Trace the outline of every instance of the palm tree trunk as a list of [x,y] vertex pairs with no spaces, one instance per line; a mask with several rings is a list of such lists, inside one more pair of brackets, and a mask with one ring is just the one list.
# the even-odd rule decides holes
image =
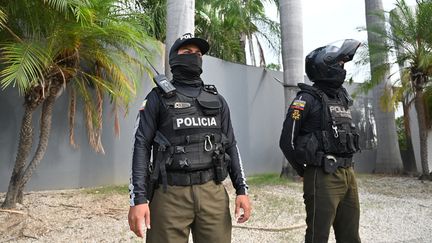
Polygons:
[[[301,0],[287,0],[285,1],[279,1],[282,42],[282,57],[284,73],[283,72],[284,83],[285,115],[288,110],[291,101],[295,98],[297,90],[297,83],[304,83],[304,73],[303,69],[304,65],[303,58],[303,35],[302,12],[302,5]],[[295,173],[285,158],[282,167],[281,176],[285,177]]]
[[406,155],[406,160],[407,158],[406,164],[404,161],[404,171],[409,174],[415,174],[418,172],[414,153],[412,141],[412,137],[409,120],[409,104],[404,100],[402,103],[404,115],[404,119],[403,120],[404,124],[404,128],[407,146]]
[[25,170],[22,178],[21,185],[20,183],[21,188],[20,193],[22,193],[24,187],[31,177],[37,166],[43,158],[45,154],[48,144],[49,136],[51,129],[52,113],[53,107],[57,98],[57,94],[61,87],[62,86],[52,87],[49,95],[44,102],[42,107],[40,127],[39,141],[37,149],[31,161]]
[[253,42],[252,35],[248,34],[247,36],[249,51],[250,58],[251,64],[252,66],[256,66],[256,59],[255,55]]
[[[373,91],[374,97],[374,112],[377,131],[377,153],[375,165],[375,172],[395,173],[402,170],[402,161],[397,136],[394,111],[389,108],[385,111],[381,111],[380,98],[385,92],[391,92],[390,88],[390,82],[387,74],[386,74],[380,84],[375,87]],[[383,12],[382,0],[365,0],[366,24],[368,29],[377,28],[384,30],[385,24],[381,18],[375,15],[378,13]],[[374,69],[381,64],[386,62],[388,57],[386,56],[375,58],[371,58],[370,63],[372,77],[377,75]],[[384,40],[368,30],[368,40],[370,44],[383,42]],[[370,57],[375,57],[378,55],[372,55],[371,53]]]
[[165,45],[165,73],[169,80],[172,76],[170,71],[170,67],[168,63],[168,59],[169,51],[171,47],[175,40],[185,33],[190,33],[194,34],[195,27],[194,22],[195,0],[185,0],[181,1],[173,0],[167,0],[167,25],[166,29],[167,31]]
[[246,65],[246,45],[247,37],[246,33],[242,33],[240,37],[240,46],[242,51],[243,49],[244,55],[242,57],[241,63],[245,63]]
[[428,140],[427,142],[428,130],[427,125],[425,108],[423,91],[419,90],[417,90],[415,98],[415,106],[417,113],[418,122],[420,139],[420,155],[422,167],[422,173],[421,178],[428,179],[429,177],[428,153]]
[[47,98],[43,102],[41,116],[39,142],[36,151],[31,161],[25,169],[26,161],[31,151],[31,147],[33,140],[32,115],[37,105],[29,106],[31,105],[26,106],[20,134],[20,140],[17,158],[8,189],[5,200],[2,205],[2,208],[15,208],[17,202],[22,204],[23,198],[23,191],[26,184],[29,180],[36,167],[42,159],[46,151],[51,127],[52,113],[53,106],[57,97],[58,92],[62,87],[60,83],[58,86],[51,88]]
[[33,132],[32,119],[35,108],[29,105],[25,105],[25,109],[21,125],[17,155],[15,162],[14,167],[6,195],[5,201],[3,203],[1,207],[4,208],[14,208],[16,203],[19,190],[19,182],[21,181],[26,161],[30,153],[33,139]]

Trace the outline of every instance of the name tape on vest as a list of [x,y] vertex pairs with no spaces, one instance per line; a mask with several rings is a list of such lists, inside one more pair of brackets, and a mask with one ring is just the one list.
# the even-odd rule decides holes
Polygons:
[[174,130],[184,129],[191,128],[219,128],[221,127],[219,119],[216,119],[216,117],[204,117],[192,116],[190,117],[177,117],[173,118],[174,120],[173,124],[174,126]]

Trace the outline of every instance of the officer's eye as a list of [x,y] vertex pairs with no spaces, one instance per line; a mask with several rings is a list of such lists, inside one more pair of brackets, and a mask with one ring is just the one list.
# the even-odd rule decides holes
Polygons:
[[202,54],[200,50],[194,50],[186,48],[184,49],[180,49],[178,53],[179,54],[195,54],[199,56],[200,57],[202,57]]

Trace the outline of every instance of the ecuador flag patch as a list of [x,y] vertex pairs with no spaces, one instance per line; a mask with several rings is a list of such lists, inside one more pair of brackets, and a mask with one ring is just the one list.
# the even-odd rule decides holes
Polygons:
[[298,110],[304,110],[304,106],[305,108],[306,101],[302,100],[294,100],[293,103],[292,103],[290,108]]

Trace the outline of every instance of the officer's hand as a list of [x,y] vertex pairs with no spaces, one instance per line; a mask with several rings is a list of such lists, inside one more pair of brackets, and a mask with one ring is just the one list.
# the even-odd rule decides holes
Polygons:
[[135,206],[131,206],[129,210],[128,219],[130,230],[134,232],[137,236],[142,238],[144,235],[144,233],[142,225],[143,224],[143,220],[145,220],[145,225],[147,229],[150,229],[150,212],[148,204],[147,203],[145,204],[140,204]]
[[[246,222],[249,218],[251,213],[251,206],[249,201],[249,197],[246,195],[239,195],[236,197],[235,204],[235,216],[237,219],[237,223],[242,223]],[[243,214],[240,215],[240,209],[243,209]]]

